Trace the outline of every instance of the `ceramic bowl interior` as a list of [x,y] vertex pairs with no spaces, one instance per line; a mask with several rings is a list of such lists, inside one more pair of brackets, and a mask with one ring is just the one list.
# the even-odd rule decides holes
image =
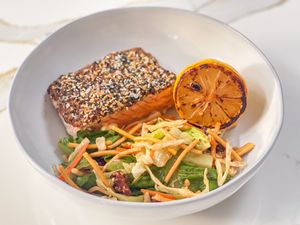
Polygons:
[[[238,70],[245,80],[248,87],[248,105],[244,115],[239,119],[237,127],[228,132],[227,137],[235,145],[251,142],[255,143],[256,147],[246,158],[247,166],[229,185],[236,180],[240,179],[262,161],[269,151],[280,129],[282,118],[282,100],[280,84],[276,75],[269,63],[260,51],[244,37],[227,26],[208,17],[180,10],[161,8],[131,8],[107,11],[95,14],[78,20],[57,31],[39,45],[28,57],[20,68],[14,80],[11,91],[9,109],[13,127],[18,140],[31,163],[48,178],[54,177],[51,166],[60,162],[61,156],[56,147],[57,140],[66,134],[64,127],[46,94],[49,84],[62,74],[76,70],[98,59],[113,51],[125,50],[134,47],[141,47],[155,56],[164,67],[177,73],[187,65],[206,58],[216,58],[229,64]],[[57,184],[66,185],[57,180]]]

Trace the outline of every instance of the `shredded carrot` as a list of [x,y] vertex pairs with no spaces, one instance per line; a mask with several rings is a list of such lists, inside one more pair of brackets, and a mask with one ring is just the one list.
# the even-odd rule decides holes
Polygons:
[[[108,149],[112,149],[118,146],[124,142],[124,140],[125,142],[127,138],[125,137],[123,137],[121,138],[112,144],[107,147]],[[131,134],[135,133],[138,130],[142,127],[142,123],[139,123],[136,125],[131,129],[130,129],[128,133]]]
[[90,155],[89,154],[85,152],[83,155],[84,157],[90,164],[94,170],[94,171],[98,177],[102,180],[103,184],[108,187],[112,187],[111,186],[109,182],[106,178],[103,172],[96,161],[92,159]]
[[121,158],[127,155],[136,153],[141,151],[141,149],[139,148],[134,148],[120,152],[117,153],[119,154],[116,154],[112,159],[111,157],[110,161],[105,164],[103,168],[103,171],[106,171],[107,168],[110,163],[117,159]]
[[150,137],[136,137],[132,140],[137,141],[147,141],[157,143],[161,141],[161,140],[156,138]]
[[164,180],[167,184],[171,178],[179,165],[189,151],[194,148],[199,141],[197,138],[196,140],[195,140],[189,144],[187,148],[184,149],[176,160],[174,164],[172,166]]
[[[76,148],[79,144],[78,143],[74,143],[70,142],[66,145],[71,148]],[[95,144],[89,144],[88,146],[87,144],[87,149],[97,149],[97,145]]]
[[59,168],[59,170],[61,174],[61,176],[66,183],[75,188],[79,190],[81,190],[81,188],[77,186],[77,185],[68,175],[62,165],[60,165]]
[[166,148],[165,150],[169,152],[170,154],[175,155],[177,154],[177,151],[174,149],[170,147]]
[[83,155],[86,151],[88,144],[85,143],[80,149],[71,163],[67,166],[66,170],[66,174],[70,174],[70,173],[72,169],[73,168],[78,164],[81,159]]
[[151,198],[153,199],[160,202],[164,202],[173,201],[174,199],[167,198],[158,194],[155,195]]
[[[219,136],[215,133],[213,132],[209,129],[206,131],[219,143],[225,148],[226,148],[226,144],[227,142],[225,141]],[[232,156],[236,159],[234,160],[240,161],[243,159],[235,152],[236,151],[232,149],[231,152]]]
[[107,150],[103,151],[99,151],[91,153],[90,154],[91,157],[98,157],[108,155],[117,155],[119,152],[115,150]]
[[154,159],[155,155],[155,151],[154,150],[150,150],[150,155],[151,159]]
[[251,151],[254,147],[254,144],[250,143],[248,143],[246,144],[241,147],[237,149],[236,150],[237,154],[240,156],[242,156],[246,154]]
[[115,126],[112,126],[111,129],[125,137],[129,139],[133,139],[132,140],[136,137],[123,130]]
[[151,196],[157,195],[157,194],[169,199],[173,199],[174,201],[175,197],[173,195],[160,192],[146,189],[140,189],[141,192],[145,194],[146,193],[147,193]]

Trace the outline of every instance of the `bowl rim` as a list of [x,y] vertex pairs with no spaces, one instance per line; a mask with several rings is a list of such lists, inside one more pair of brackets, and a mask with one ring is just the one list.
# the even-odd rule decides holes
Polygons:
[[[272,64],[261,50],[248,38],[234,28],[227,24],[212,17],[195,12],[183,9],[167,7],[151,6],[140,6],[138,7],[125,7],[99,11],[85,16],[75,20],[67,24],[55,31],[34,48],[21,64],[14,77],[10,87],[8,109],[10,123],[19,148],[29,163],[42,175],[60,187],[77,195],[97,203],[103,202],[103,203],[111,205],[120,206],[145,208],[162,207],[181,205],[198,201],[209,198],[218,194],[239,181],[243,177],[257,171],[271,151],[278,138],[283,124],[284,116],[284,101],[281,82],[279,77]],[[278,112],[279,116],[279,121],[274,134],[266,148],[265,152],[258,158],[256,163],[250,167],[246,167],[243,172],[225,184],[210,192],[205,194],[175,201],[146,204],[143,202],[135,202],[115,201],[90,194],[73,188],[64,182],[56,178],[56,177],[45,170],[34,161],[25,150],[15,126],[13,113],[13,95],[17,78],[20,76],[20,72],[30,59],[33,54],[57,33],[62,31],[69,26],[71,26],[81,21],[98,15],[99,14],[118,12],[144,10],[162,10],[181,13],[196,16],[200,18],[204,18],[224,27],[228,31],[238,36],[242,40],[252,47],[262,58],[272,73],[278,88],[280,99],[277,98],[279,110]],[[249,178],[245,183],[250,179]]]

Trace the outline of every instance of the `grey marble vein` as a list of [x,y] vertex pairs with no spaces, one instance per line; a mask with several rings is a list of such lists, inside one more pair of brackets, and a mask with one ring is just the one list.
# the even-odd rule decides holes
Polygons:
[[0,109],[0,113],[6,110],[7,101],[8,101],[9,90],[10,84],[15,73],[17,69],[15,68],[11,68],[10,70],[0,73]]
[[252,1],[246,0],[216,0],[199,9],[198,12],[212,17],[220,20],[227,23],[232,23],[260,12],[272,9],[272,8],[280,6],[288,0],[250,0]]
[[0,42],[12,43],[23,44],[34,44],[34,45],[38,43],[44,38],[48,35],[69,22],[73,20],[72,19],[55,22],[50,24],[31,26],[20,26],[15,24],[9,23],[6,21],[2,19],[0,19]]

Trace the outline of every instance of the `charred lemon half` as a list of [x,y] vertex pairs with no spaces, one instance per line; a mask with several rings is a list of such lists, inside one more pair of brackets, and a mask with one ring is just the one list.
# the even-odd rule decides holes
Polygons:
[[217,60],[211,59],[207,59],[191,65],[186,68],[178,75],[174,85],[173,96],[176,109],[180,117],[187,120],[192,124],[203,127],[214,127],[217,122],[221,123],[221,128],[226,128],[236,121],[245,110],[247,103],[247,88],[245,82],[236,70],[230,66]]

